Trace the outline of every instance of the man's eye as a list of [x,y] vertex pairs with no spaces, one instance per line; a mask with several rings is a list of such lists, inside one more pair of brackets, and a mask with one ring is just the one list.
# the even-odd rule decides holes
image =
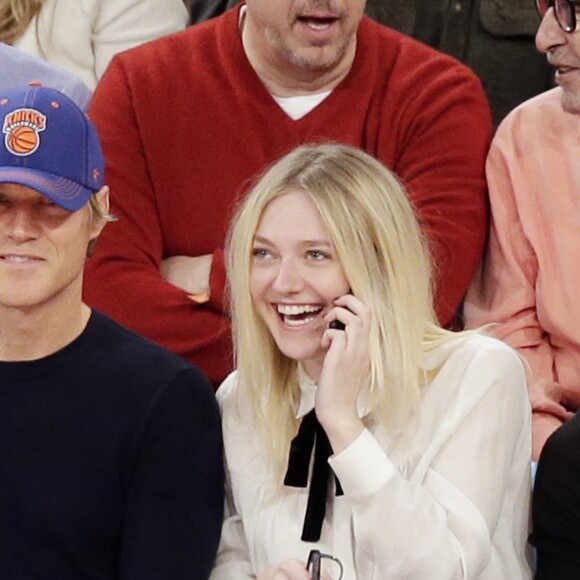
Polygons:
[[54,202],[50,201],[51,200],[46,200],[39,204],[38,207],[41,211],[49,213],[62,213],[64,214],[71,213],[66,210]]

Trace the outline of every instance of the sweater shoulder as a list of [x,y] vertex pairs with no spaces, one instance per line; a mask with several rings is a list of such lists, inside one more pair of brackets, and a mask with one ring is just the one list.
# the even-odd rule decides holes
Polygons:
[[364,82],[372,90],[374,99],[389,102],[394,112],[412,111],[411,118],[420,115],[431,121],[433,117],[461,106],[463,111],[469,111],[471,121],[482,127],[491,125],[488,103],[480,80],[469,68],[455,59],[390,28],[379,24],[366,17],[361,22],[358,38],[357,53],[354,65],[357,83]]
[[140,378],[147,382],[164,382],[174,380],[179,374],[186,373],[191,376],[193,380],[201,382],[208,382],[201,371],[181,357],[159,345],[119,324],[100,312],[93,310],[90,326],[87,330],[87,342],[91,344],[92,358],[112,361],[115,372],[121,375],[125,374]]
[[[539,168],[540,160],[543,168],[555,166],[547,153],[565,159],[570,152],[576,150],[580,128],[580,116],[564,111],[561,102],[562,91],[559,86],[525,102],[516,108],[502,121],[495,134],[488,158],[488,172],[512,170],[515,166],[525,170],[531,168],[533,173]],[[549,180],[549,171],[544,170],[541,177],[542,181]],[[529,194],[526,188],[516,188],[514,193]]]
[[526,140],[533,137],[537,139],[541,137],[542,141],[551,133],[560,141],[563,131],[573,125],[575,134],[578,123],[578,116],[566,112],[562,109],[561,100],[562,91],[559,86],[553,89],[540,94],[524,102],[510,112],[498,127],[494,141],[496,145],[504,141]]
[[162,72],[171,76],[182,74],[186,70],[197,70],[205,63],[216,62],[218,53],[216,40],[224,15],[189,27],[184,30],[161,37],[116,55],[114,59],[120,66],[134,75],[140,73],[150,75],[152,71]]
[[371,50],[380,56],[379,62],[384,66],[395,65],[399,68],[405,68],[404,75],[401,71],[401,77],[408,77],[412,78],[418,75],[430,74],[435,76],[446,70],[460,76],[478,81],[478,78],[470,68],[458,60],[398,31],[378,23],[365,16],[361,23],[358,38],[359,44],[364,51]]

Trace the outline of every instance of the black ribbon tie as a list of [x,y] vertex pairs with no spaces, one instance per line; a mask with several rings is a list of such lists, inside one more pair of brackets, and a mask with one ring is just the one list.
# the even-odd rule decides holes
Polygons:
[[[332,449],[326,433],[318,421],[314,409],[303,417],[298,433],[291,443],[289,454],[288,469],[284,480],[284,484],[291,487],[307,487],[310,462],[313,449],[314,449],[314,458],[306,511],[301,539],[306,542],[315,542],[319,540],[325,515],[328,486],[328,482],[331,470],[328,459],[332,454]],[[338,480],[334,475],[337,496],[343,495],[343,491]]]

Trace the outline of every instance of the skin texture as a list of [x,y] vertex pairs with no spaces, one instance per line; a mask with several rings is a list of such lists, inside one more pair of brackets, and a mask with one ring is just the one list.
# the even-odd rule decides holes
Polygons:
[[562,106],[565,111],[575,114],[580,114],[580,32],[577,27],[575,31],[571,33],[564,32],[557,23],[553,8],[550,8],[544,15],[536,36],[536,45],[539,51],[547,55],[548,62],[556,68],[555,82],[563,89],[562,100]]
[[[74,213],[64,210],[33,189],[13,184],[0,184],[0,355],[3,360],[20,360],[37,358],[58,350],[79,334],[88,318],[88,309],[81,302],[83,269],[90,240],[97,237],[106,222],[93,218],[89,204]],[[104,188],[99,195],[106,208],[108,191]]]
[[269,568],[262,573],[258,578],[258,580],[311,580],[311,574],[306,569],[306,563],[295,560],[287,560],[278,565]]
[[[305,192],[294,190],[272,201],[265,209],[254,238],[252,270],[250,276],[250,290],[255,307],[267,326],[281,352],[288,357],[301,362],[305,370],[318,384],[315,406],[317,416],[328,436],[335,454],[351,444],[365,427],[357,414],[357,399],[369,369],[368,352],[368,339],[370,324],[370,312],[362,302],[349,293],[350,287],[325,227],[313,203]],[[307,321],[301,325],[292,324],[292,320],[279,314],[279,308],[300,305],[320,310],[303,316]],[[329,323],[336,318],[345,324],[345,330],[328,329]],[[302,224],[299,229],[295,227],[296,222]]]
[[192,295],[196,295],[209,294],[210,288],[209,279],[213,257],[210,253],[199,257],[175,256],[164,259],[161,264],[160,271],[163,278],[170,283]]
[[[274,200],[266,207],[254,238],[252,268],[250,278],[250,289],[255,306],[268,328],[281,352],[289,358],[302,362],[306,371],[316,380],[319,376],[326,353],[321,341],[329,323],[324,318],[333,310],[335,298],[348,292],[349,285],[322,221],[314,205],[307,195],[300,191],[294,191]],[[307,305],[318,308],[321,312],[310,314],[311,320],[302,326],[293,326],[284,322],[276,307],[281,305]],[[300,229],[294,226],[300,222]]]
[[[311,573],[306,570],[306,564],[303,562],[291,559],[293,560],[287,560],[278,565],[269,568],[262,573],[258,578],[258,580],[311,580]],[[321,580],[332,580],[327,574],[322,573]]]
[[274,2],[267,0],[249,0],[243,31],[244,48],[252,65],[268,88],[280,96],[330,89],[344,78],[352,64],[356,48],[356,31],[364,10],[365,0],[278,0]]

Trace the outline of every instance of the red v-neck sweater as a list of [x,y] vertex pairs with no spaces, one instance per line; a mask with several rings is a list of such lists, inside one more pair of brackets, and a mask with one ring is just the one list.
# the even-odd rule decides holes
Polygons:
[[[112,212],[120,219],[106,227],[86,271],[85,300],[120,322],[200,365],[215,385],[231,370],[231,346],[228,323],[221,304],[225,277],[221,249],[235,202],[267,165],[300,144],[332,140],[359,147],[374,155],[402,178],[417,209],[426,234],[432,242],[436,272],[436,310],[443,325],[450,320],[464,294],[482,253],[487,227],[484,161],[491,133],[490,114],[480,83],[464,65],[364,17],[360,25],[356,55],[351,71],[326,100],[299,121],[290,119],[272,98],[245,57],[238,28],[238,11],[234,9],[215,19],[116,56],[96,90],[90,112],[101,137],[107,162],[106,182],[111,188]],[[165,282],[158,273],[161,259],[177,255],[197,256],[214,252],[210,303],[201,306],[192,302],[184,292]]]

